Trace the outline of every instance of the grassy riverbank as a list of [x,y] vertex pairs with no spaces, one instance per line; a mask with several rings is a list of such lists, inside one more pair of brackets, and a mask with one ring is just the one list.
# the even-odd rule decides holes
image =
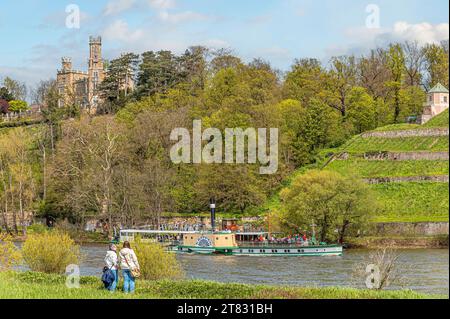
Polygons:
[[32,299],[124,299],[128,298],[139,299],[207,299],[211,298],[218,299],[414,299],[447,298],[443,295],[429,295],[417,293],[409,290],[395,291],[383,291],[361,290],[349,288],[339,288],[279,287],[258,285],[228,284],[196,280],[176,281],[167,280],[154,282],[138,280],[136,293],[132,295],[126,295],[120,292],[112,294],[102,289],[100,280],[95,277],[82,277],[80,289],[68,289],[65,285],[66,276],[27,272],[22,273],[14,272],[0,273],[0,299],[19,299],[23,298]]

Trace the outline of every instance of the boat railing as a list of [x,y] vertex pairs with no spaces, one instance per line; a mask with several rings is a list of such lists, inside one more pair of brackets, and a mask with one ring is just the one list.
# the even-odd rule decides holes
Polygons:
[[240,246],[253,247],[263,247],[274,246],[293,247],[303,247],[310,246],[313,244],[311,243],[290,243],[279,241],[267,241],[263,242],[245,241],[238,241],[238,245]]

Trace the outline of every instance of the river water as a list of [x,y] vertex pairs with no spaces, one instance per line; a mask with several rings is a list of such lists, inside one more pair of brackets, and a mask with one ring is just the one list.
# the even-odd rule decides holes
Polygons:
[[[371,250],[350,249],[345,251],[343,257],[268,257],[246,256],[213,256],[180,254],[176,256],[184,268],[187,278],[211,280],[222,282],[230,282],[258,284],[304,286],[360,286],[352,277],[354,265],[364,260]],[[403,288],[425,293],[442,294],[449,295],[449,249],[409,249],[400,251],[399,266],[404,276],[402,286],[392,286],[391,289]],[[106,247],[102,245],[85,245],[81,248],[85,257],[84,262],[80,265],[81,275],[89,275],[100,276]],[[362,278],[360,287],[364,287],[364,278]]]

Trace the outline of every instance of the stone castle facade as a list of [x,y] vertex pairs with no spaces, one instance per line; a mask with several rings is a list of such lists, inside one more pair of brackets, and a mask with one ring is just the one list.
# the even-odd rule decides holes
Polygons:
[[106,73],[102,56],[102,41],[101,37],[93,37],[91,36],[89,40],[89,45],[90,49],[89,54],[88,71],[86,72],[72,69],[72,59],[68,57],[63,57],[61,70],[58,70],[57,75],[57,86],[60,97],[58,102],[59,108],[69,103],[72,104],[76,103],[84,109],[91,110],[91,111],[96,109],[100,100],[98,93],[98,85],[104,80]]

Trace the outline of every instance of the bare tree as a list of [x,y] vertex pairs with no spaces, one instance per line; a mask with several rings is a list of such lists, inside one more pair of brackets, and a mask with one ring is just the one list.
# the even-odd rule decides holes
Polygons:
[[418,45],[418,41],[411,42],[407,41],[402,45],[405,56],[405,62],[406,80],[406,84],[412,86],[419,86],[422,81],[422,73],[424,70],[425,56],[424,49]]
[[358,67],[359,73],[358,75],[359,79],[359,85],[365,87],[372,96],[376,99],[381,98],[384,100],[386,99],[388,94],[388,90],[385,85],[386,82],[390,81],[391,75],[388,66],[388,56],[386,50],[380,48],[371,51],[369,57],[362,57],[359,61]]
[[399,260],[401,255],[396,249],[391,246],[387,245],[370,253],[363,261],[355,265],[352,276],[353,281],[357,280],[360,285],[363,281],[366,287],[370,289],[381,290],[393,285],[399,285],[401,286],[405,284],[405,278],[401,273],[405,270],[400,267]]

